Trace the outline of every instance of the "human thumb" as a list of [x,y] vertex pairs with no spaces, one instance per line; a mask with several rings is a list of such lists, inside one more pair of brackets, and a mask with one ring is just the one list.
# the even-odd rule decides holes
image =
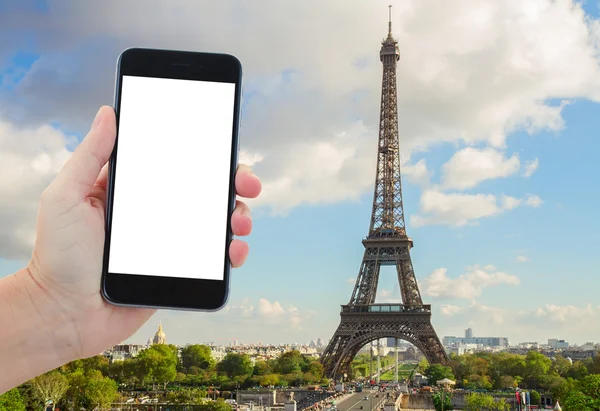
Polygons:
[[110,107],[104,105],[98,112],[95,118],[90,131],[66,162],[54,181],[49,188],[52,193],[68,203],[77,202],[86,198],[97,179],[103,166],[107,163],[113,149],[116,137],[116,122],[114,110]]

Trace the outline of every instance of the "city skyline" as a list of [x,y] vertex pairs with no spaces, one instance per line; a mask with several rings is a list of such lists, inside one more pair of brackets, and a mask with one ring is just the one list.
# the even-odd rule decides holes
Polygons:
[[[441,339],[472,327],[475,335],[506,336],[511,343],[559,338],[574,344],[598,340],[590,324],[600,321],[600,307],[595,303],[598,284],[594,234],[600,227],[594,208],[600,194],[593,188],[600,175],[594,156],[600,144],[593,136],[600,125],[600,59],[600,10],[597,2],[535,0],[524,4],[465,0],[451,6],[430,1],[396,1],[373,4],[358,1],[255,3],[251,7],[227,1],[205,7],[188,5],[172,10],[155,0],[91,4],[54,1],[0,2],[0,38],[9,39],[0,44],[0,151],[6,161],[0,161],[0,277],[22,268],[31,253],[38,196],[84,135],[99,104],[112,104],[115,60],[121,50],[133,46],[222,51],[237,55],[244,66],[244,113],[241,134],[242,157],[264,181],[263,196],[251,203],[255,220],[248,263],[232,274],[230,304],[218,314],[161,311],[127,341],[143,344],[161,321],[173,344],[208,341],[261,341],[265,343],[330,338],[339,322],[339,306],[348,302],[364,249],[360,241],[366,236],[372,203],[381,78],[378,50],[387,32],[387,3],[393,4],[394,36],[399,42],[398,83],[400,143],[404,161],[402,168],[407,230],[416,245],[411,254],[424,303],[433,305],[432,323]],[[394,271],[383,269],[377,302],[397,302],[400,298]],[[143,9],[145,18],[141,24],[124,17]]]
[[[552,338],[548,338],[546,342],[534,339],[527,341],[511,341],[500,335],[486,336],[476,335],[471,328],[466,328],[463,334],[458,333],[441,336],[442,340],[451,339],[496,339],[507,340],[507,346],[514,347],[520,346],[526,344],[536,343],[540,346],[552,346],[553,344],[561,348],[569,348],[585,346],[590,344],[595,345],[600,345],[600,340],[588,341],[577,344],[571,344],[571,342],[559,336]],[[196,344],[227,347],[242,346],[314,346],[322,348],[326,347],[330,339],[319,337],[314,337],[307,336],[305,340],[291,341],[282,341],[275,343],[268,343],[260,340],[254,341],[250,340],[246,341],[234,339],[230,340],[218,339],[222,342],[218,344],[211,340],[203,341],[191,341],[181,344],[181,343],[173,345],[184,346],[192,344]],[[393,347],[395,338],[382,338],[380,342],[382,346]],[[398,346],[412,346],[412,344],[398,338]],[[129,342],[125,341],[121,344],[144,345],[138,342]],[[152,344],[153,337],[146,338],[146,344]],[[160,321],[157,326],[162,330],[164,329]],[[167,341],[166,343],[170,344],[173,342]],[[376,344],[377,340],[371,343]]]

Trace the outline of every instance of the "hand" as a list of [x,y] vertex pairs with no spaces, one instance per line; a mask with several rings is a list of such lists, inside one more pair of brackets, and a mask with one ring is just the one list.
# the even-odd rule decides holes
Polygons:
[[[33,288],[34,303],[43,320],[49,318],[45,323],[57,323],[56,317],[61,318],[61,327],[54,327],[45,332],[61,363],[95,355],[131,336],[156,311],[151,309],[127,308],[110,305],[100,295],[101,272],[105,234],[104,230],[107,176],[107,163],[114,146],[116,134],[116,123],[114,111],[109,107],[102,107],[97,114],[91,130],[66,163],[55,179],[42,194],[37,223],[37,235],[33,255],[26,271],[30,275],[28,289]],[[261,190],[260,180],[253,175],[248,167],[242,165],[238,169],[235,180],[237,195],[249,198],[257,197]],[[238,201],[231,222],[232,231],[237,236],[249,235],[253,226],[248,208],[242,201]],[[228,249],[233,268],[242,266],[248,254],[248,244],[235,238]]]

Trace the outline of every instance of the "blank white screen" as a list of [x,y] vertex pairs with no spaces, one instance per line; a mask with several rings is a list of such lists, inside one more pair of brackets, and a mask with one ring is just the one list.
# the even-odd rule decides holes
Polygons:
[[226,234],[235,84],[132,76],[122,76],[122,86],[109,263],[109,272],[113,273],[223,280]]

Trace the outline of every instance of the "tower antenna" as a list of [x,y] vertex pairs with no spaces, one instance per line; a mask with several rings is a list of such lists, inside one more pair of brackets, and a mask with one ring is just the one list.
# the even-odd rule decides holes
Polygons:
[[388,27],[389,25],[388,36],[391,37],[392,35],[392,5],[389,5],[389,20]]

